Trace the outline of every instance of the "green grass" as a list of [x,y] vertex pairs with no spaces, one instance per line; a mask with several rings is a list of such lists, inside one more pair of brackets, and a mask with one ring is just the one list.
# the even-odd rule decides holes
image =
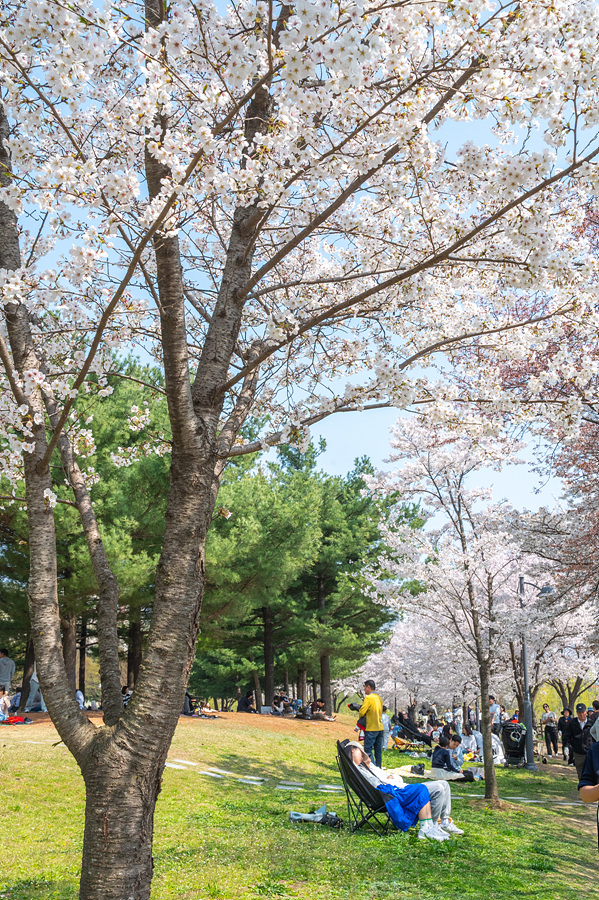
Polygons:
[[[510,801],[501,809],[487,808],[482,783],[454,785],[454,817],[467,833],[441,845],[417,840],[415,833],[379,836],[288,823],[289,809],[311,811],[324,803],[346,819],[345,795],[317,793],[317,784],[338,782],[334,740],[353,734],[349,724],[265,722],[233,714],[218,720],[181,720],[169,757],[269,778],[267,786],[255,787],[227,778],[219,782],[192,770],[165,769],[163,790],[157,807],[153,900],[223,900],[265,898],[393,900],[440,900],[453,896],[468,900],[577,900],[588,893],[598,854],[593,833],[594,809]],[[2,788],[0,898],[4,900],[76,900],[84,802],[83,784],[73,760],[64,748],[52,745],[57,736],[50,725],[0,729],[0,768]],[[533,776],[523,771],[499,770],[500,796],[525,796],[536,799],[577,799],[573,771],[557,766]],[[273,789],[279,778],[306,781],[306,790],[291,793]],[[413,761],[388,751],[383,764],[390,766]]]

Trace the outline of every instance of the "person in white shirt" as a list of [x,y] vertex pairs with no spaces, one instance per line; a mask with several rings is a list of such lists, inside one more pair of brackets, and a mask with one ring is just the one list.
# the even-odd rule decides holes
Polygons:
[[[466,724],[464,727],[464,732],[462,736],[462,746],[464,753],[472,753],[475,759],[479,754],[479,745],[472,728],[470,724]],[[482,735],[479,731],[475,733],[480,735],[480,747],[482,747]]]
[[547,751],[547,756],[551,758],[553,755],[558,756],[558,742],[557,717],[556,713],[550,710],[549,706],[546,702],[543,706],[543,713],[541,719],[541,723],[544,728],[544,734]]
[[494,734],[498,734],[500,732],[501,710],[500,705],[496,701],[495,697],[489,694],[489,709],[491,716],[491,720],[492,730]]
[[381,719],[383,726],[383,748],[385,751],[388,747],[389,736],[391,729],[391,720],[389,716],[388,717],[387,707],[383,705],[383,711]]
[[0,685],[0,721],[4,721],[9,715],[9,710],[11,703],[10,699],[6,690],[4,686]]

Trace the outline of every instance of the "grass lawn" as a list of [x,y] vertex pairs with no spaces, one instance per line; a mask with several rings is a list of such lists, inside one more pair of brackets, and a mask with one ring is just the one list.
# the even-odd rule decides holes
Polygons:
[[[307,900],[396,898],[400,900],[516,900],[578,900],[589,895],[596,878],[597,846],[594,831],[594,807],[562,806],[550,801],[577,801],[575,772],[560,765],[544,766],[538,775],[502,769],[498,772],[501,797],[528,797],[542,802],[532,804],[510,799],[498,810],[485,806],[482,783],[452,785],[454,818],[467,834],[442,844],[418,840],[413,832],[380,837],[365,833],[338,832],[321,826],[289,823],[288,810],[312,811],[323,804],[346,819],[345,794],[318,792],[318,784],[341,784],[335,761],[335,739],[353,736],[353,719],[341,717],[337,723],[315,723],[227,713],[216,720],[181,719],[168,760],[185,768],[166,768],[156,818],[153,900],[220,898],[303,898]],[[83,784],[75,764],[46,717],[38,716],[33,726],[0,727],[0,764],[2,791],[0,813],[0,898],[14,900],[76,900],[85,804]],[[303,791],[278,790],[274,787],[284,779],[305,782]],[[388,767],[414,761],[387,750],[383,763]],[[235,773],[218,780],[199,773],[205,767],[215,767]],[[269,779],[260,786],[240,783],[235,778],[249,775]],[[194,766],[174,762],[178,759],[198,763]]]

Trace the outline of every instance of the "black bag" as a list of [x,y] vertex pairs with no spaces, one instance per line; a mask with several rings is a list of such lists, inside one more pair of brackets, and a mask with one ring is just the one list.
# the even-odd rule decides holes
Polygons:
[[357,725],[362,728],[366,729],[366,717],[365,715],[360,717],[357,721]]
[[326,825],[333,828],[338,829],[342,828],[344,824],[343,819],[339,817],[336,813],[332,813],[326,815],[320,822],[319,824]]

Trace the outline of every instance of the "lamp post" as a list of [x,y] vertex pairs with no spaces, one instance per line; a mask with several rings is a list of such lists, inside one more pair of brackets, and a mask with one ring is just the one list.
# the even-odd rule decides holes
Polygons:
[[[526,729],[526,762],[525,766],[528,770],[536,772],[538,769],[534,761],[534,741],[533,726],[532,707],[528,677],[528,668],[526,635],[524,629],[521,636],[522,644],[522,662],[524,686],[524,721]],[[553,589],[549,586],[541,588],[534,584],[529,582],[525,582],[524,576],[519,576],[519,585],[520,609],[524,609],[524,603],[525,583],[538,590],[540,595],[553,593]]]

